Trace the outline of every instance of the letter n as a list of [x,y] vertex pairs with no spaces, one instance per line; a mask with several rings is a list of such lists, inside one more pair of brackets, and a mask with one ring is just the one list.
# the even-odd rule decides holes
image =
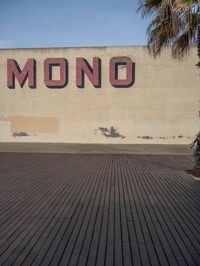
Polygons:
[[[110,78],[110,82],[112,86],[116,87],[120,87],[124,88],[132,86],[135,80],[135,65],[129,57],[112,57],[110,61],[110,72],[109,74]],[[126,78],[124,79],[119,79],[118,77],[119,65],[127,67],[126,68]]]
[[85,75],[83,74],[87,74],[86,75],[94,87],[99,88],[101,87],[101,62],[100,58],[96,57],[93,58],[93,68],[90,66],[86,59],[79,57],[77,58],[76,59],[76,86],[80,88],[84,88],[84,83],[86,82],[84,81]]
[[31,88],[36,88],[36,61],[33,59],[28,59],[23,69],[21,70],[16,60],[12,59],[8,59],[7,62],[7,86],[12,89],[16,88],[15,87],[15,78],[17,79],[19,84],[22,89],[24,85],[27,79],[28,79],[28,86]]

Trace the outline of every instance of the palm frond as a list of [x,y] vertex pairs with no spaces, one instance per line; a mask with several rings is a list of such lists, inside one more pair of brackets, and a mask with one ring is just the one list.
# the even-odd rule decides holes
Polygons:
[[162,0],[141,0],[139,3],[139,7],[137,11],[141,11],[142,17],[144,17],[155,14],[160,6],[162,2]]
[[188,30],[180,35],[173,43],[172,48],[172,56],[175,58],[179,58],[183,56],[183,55],[188,53],[191,45],[195,44],[196,40],[196,39],[193,35],[194,33]]
[[[198,49],[198,55],[200,60],[200,9],[199,0],[141,0],[140,3],[139,11],[141,11],[143,17],[147,16],[151,16],[152,20],[149,25],[147,29],[148,41],[148,47],[150,52],[155,56],[159,55],[163,47],[168,46],[172,46],[172,56],[178,58],[182,56],[189,51],[191,45],[197,45]],[[200,61],[197,65],[200,66]]]

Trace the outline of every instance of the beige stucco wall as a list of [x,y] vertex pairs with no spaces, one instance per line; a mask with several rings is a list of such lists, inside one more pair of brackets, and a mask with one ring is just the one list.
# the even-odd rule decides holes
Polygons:
[[[192,49],[189,55],[180,61],[172,59],[170,55],[170,50],[166,49],[159,59],[153,59],[149,54],[146,47],[103,47],[101,48],[31,49],[0,50],[0,142],[55,142],[78,143],[144,143],[185,144],[190,143],[199,130],[200,90],[200,71],[194,66],[197,61],[196,49]],[[7,89],[7,58],[14,58],[22,68],[28,58],[34,58],[37,63],[37,89],[31,89],[25,84],[24,89],[20,88],[16,80],[16,89]],[[136,69],[136,80],[131,88],[116,88],[111,86],[109,82],[109,59],[116,56],[130,56],[135,63]],[[43,63],[45,59],[52,57],[63,57],[67,59],[69,64],[69,81],[67,87],[60,89],[49,89],[44,84],[44,78]],[[92,57],[101,57],[102,63],[102,86],[98,90],[92,86],[86,76],[84,89],[77,88],[75,83],[76,77],[76,57],[83,57],[92,63]],[[110,130],[111,126],[117,129],[120,136],[115,138],[104,136],[99,128],[106,128]]]

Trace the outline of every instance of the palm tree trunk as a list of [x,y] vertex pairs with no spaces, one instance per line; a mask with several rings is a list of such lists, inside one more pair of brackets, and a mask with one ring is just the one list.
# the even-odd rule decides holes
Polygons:
[[197,62],[197,67],[199,67],[200,69],[200,22],[198,23],[197,32],[197,53],[199,60],[198,64]]
[[199,63],[198,61],[197,65],[200,69],[200,0],[198,0],[198,10],[197,14],[198,18],[197,16],[198,21],[197,32],[197,54],[199,59]]
[[[200,176],[200,132],[199,132],[196,139],[196,151],[195,149],[196,159],[197,159],[196,164],[194,168],[194,175],[199,176]],[[199,69],[200,67],[200,0],[198,0],[198,10],[197,14],[198,18],[197,16],[198,21],[197,30],[197,50],[198,60],[199,60],[197,64],[196,65]]]

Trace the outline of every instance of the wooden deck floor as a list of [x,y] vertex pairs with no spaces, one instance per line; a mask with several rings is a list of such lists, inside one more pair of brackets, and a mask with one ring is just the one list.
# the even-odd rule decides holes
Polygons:
[[0,265],[103,265],[163,265],[200,265],[200,182],[193,180],[184,170],[191,169],[193,164],[191,156],[125,155],[39,154],[7,153],[0,153]]

